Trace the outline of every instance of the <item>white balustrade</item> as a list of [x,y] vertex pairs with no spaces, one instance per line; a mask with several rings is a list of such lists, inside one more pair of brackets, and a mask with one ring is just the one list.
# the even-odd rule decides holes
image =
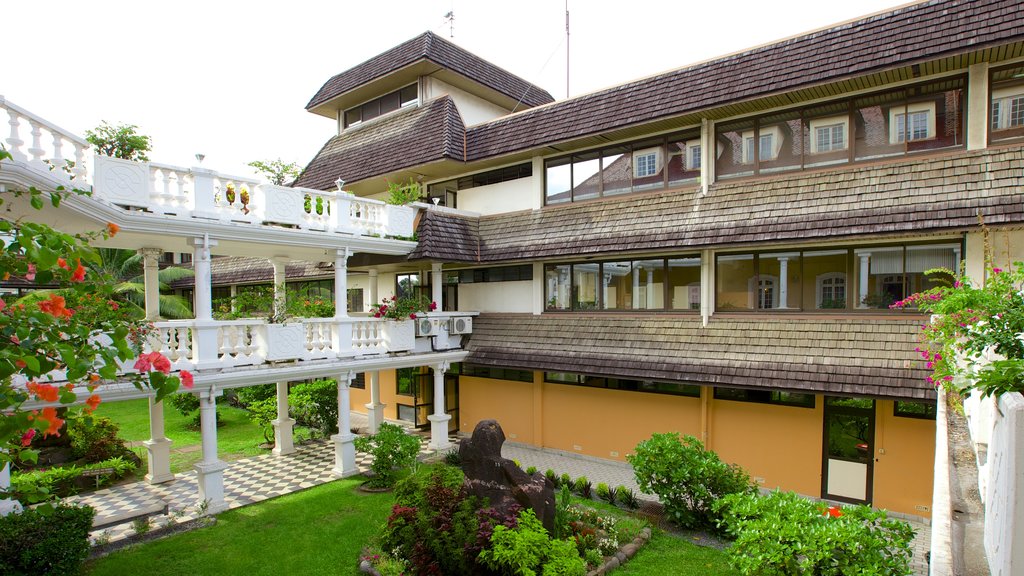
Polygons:
[[257,207],[253,202],[253,192],[259,183],[254,180],[217,174],[214,178],[214,204],[223,221],[242,221],[255,223],[262,220],[256,215]]
[[195,366],[192,356],[192,332],[193,328],[191,320],[179,321],[157,322],[153,324],[153,330],[148,334],[147,343],[149,350],[159,352],[171,360],[173,370],[191,369]]
[[258,353],[257,347],[254,343],[255,332],[259,329],[265,328],[265,322],[260,320],[236,320],[222,323],[218,328],[218,358],[224,366],[235,366],[257,364],[262,363],[263,359]]
[[350,201],[349,217],[355,228],[368,235],[378,235],[383,236],[385,229],[385,221],[384,217],[386,204],[378,200],[366,198],[353,197]]
[[[9,135],[4,141],[15,162],[25,163],[36,170],[50,172],[61,180],[74,180],[77,185],[85,187],[88,170],[86,163],[86,151],[90,145],[86,140],[14,104],[0,96],[0,108],[8,115]],[[74,158],[67,158],[64,145],[70,145]]]
[[152,204],[146,207],[157,213],[187,215],[190,211],[190,200],[194,192],[194,185],[191,172],[186,168],[176,167],[168,165],[149,163],[150,200]]
[[337,357],[337,351],[333,349],[333,337],[332,332],[334,328],[335,324],[333,319],[320,318],[302,319],[305,332],[305,343],[306,353],[302,358],[308,360],[331,358]]
[[384,344],[383,321],[375,318],[351,318],[352,328],[352,351],[357,355],[368,355],[379,354],[385,352]]

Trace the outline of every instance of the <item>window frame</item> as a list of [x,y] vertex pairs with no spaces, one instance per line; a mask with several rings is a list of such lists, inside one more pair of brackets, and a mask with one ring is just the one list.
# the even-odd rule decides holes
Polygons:
[[[937,404],[934,402],[924,402],[917,400],[895,400],[893,403],[893,417],[921,419],[924,420],[935,420],[937,417]],[[923,413],[904,410],[900,409],[901,404],[909,404],[924,405],[930,408]]]
[[[652,312],[695,314],[700,312],[700,302],[695,309],[689,299],[689,289],[695,282],[691,282],[681,285],[687,288],[687,304],[692,307],[680,308],[671,307],[672,301],[671,286],[671,260],[701,259],[699,254],[687,253],[664,256],[645,257],[640,256],[624,259],[607,259],[596,261],[545,262],[543,270],[544,280],[544,313],[577,313],[581,312],[622,313]],[[605,288],[602,284],[605,276],[604,268],[605,264],[618,264],[629,262],[632,270],[640,262],[650,262],[660,260],[662,303],[660,307],[648,307],[644,306],[623,308],[607,308],[605,300]],[[592,267],[598,265],[597,273],[596,308],[576,306],[577,301],[576,266]],[[552,294],[548,281],[548,272],[563,267],[568,267],[568,308],[560,308],[552,307],[551,302],[557,302],[557,295]]]
[[[813,393],[789,391],[790,390],[741,388],[713,386],[712,399],[717,400],[774,405],[788,407],[808,408],[812,409],[816,408],[817,395]],[[763,394],[767,393],[769,398],[751,396],[752,393]],[[800,400],[786,399],[784,395],[799,396]]]
[[[419,92],[418,83],[414,82],[398,89],[360,103],[341,112],[343,129],[353,128],[376,119],[419,103]],[[398,99],[398,107],[391,109],[383,110],[384,101],[393,97]],[[415,98],[403,100],[402,93],[411,88],[414,90]],[[376,105],[376,111],[367,119],[364,108]],[[350,120],[350,115],[358,112],[359,118],[354,120]]]
[[[907,144],[935,139],[936,135],[936,106],[933,100],[921,102],[905,103],[904,108],[895,107],[889,108],[889,128],[890,134],[889,143],[893,145]],[[899,121],[902,117],[904,124],[909,117],[912,121],[912,115],[917,115],[926,112],[926,120],[925,135],[921,137],[912,137],[913,126],[908,129],[905,125],[903,130],[899,130]]]

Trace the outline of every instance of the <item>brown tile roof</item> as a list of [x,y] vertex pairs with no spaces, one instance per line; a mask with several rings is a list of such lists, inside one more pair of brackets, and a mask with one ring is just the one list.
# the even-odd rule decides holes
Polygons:
[[1024,38],[1024,13],[1019,0],[942,0],[901,7],[892,11],[630,83],[495,120],[470,129],[467,134],[467,161],[472,161],[522,150],[768,95],[919,62]]
[[830,319],[799,317],[788,318],[714,317],[705,328],[697,316],[643,316],[556,314],[534,315],[481,315],[474,322],[474,330],[467,345],[470,363],[526,369],[583,373],[638,379],[661,380],[746,388],[766,388],[882,397],[934,399],[934,390],[924,379],[927,373],[915,352],[921,319],[914,318],[885,319],[873,318]]
[[346,130],[328,141],[295,182],[294,186],[323,190],[332,189],[339,176],[350,183],[394,170],[444,159],[464,160],[464,144],[465,126],[453,100],[446,95],[420,106],[399,111],[388,117]]
[[[594,201],[530,211],[480,217],[479,222],[479,261],[490,262],[637,251],[722,247],[735,244],[832,239],[865,235],[889,235],[974,228],[979,210],[990,225],[1024,221],[1024,149],[1017,147],[985,150],[818,172],[797,172],[789,175],[714,184],[706,196],[693,189]],[[470,261],[478,256],[471,249],[450,255],[453,261]],[[424,245],[416,249],[423,254],[441,253],[445,248]],[[446,238],[430,235],[420,238],[420,243],[446,242]],[[473,238],[465,238],[458,246],[473,245]]]
[[479,250],[478,219],[459,215],[447,214],[435,209],[429,209],[424,211],[417,229],[418,244],[415,250],[409,254],[409,259],[416,260],[425,259],[449,262],[474,262],[478,260]]
[[[268,283],[273,282],[273,266],[270,261],[264,258],[248,257],[233,257],[214,258],[211,262],[212,284],[218,286],[237,284]],[[333,266],[321,267],[316,262],[296,261],[291,261],[286,264],[286,277],[290,279],[333,278],[334,274]],[[194,287],[194,277],[179,279],[171,284],[172,288],[180,289]],[[192,264],[182,264],[181,267],[192,269]]]
[[430,32],[426,32],[329,79],[312,98],[305,108],[312,108],[375,79],[422,60],[428,60],[464,76],[513,99],[522,101],[521,106],[530,107],[555,101],[553,97],[545,90],[493,64]]

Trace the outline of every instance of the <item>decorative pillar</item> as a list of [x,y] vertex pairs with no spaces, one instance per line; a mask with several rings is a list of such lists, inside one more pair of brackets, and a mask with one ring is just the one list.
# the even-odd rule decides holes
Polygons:
[[[0,499],[0,517],[5,516],[13,512],[21,512],[22,506],[16,499],[10,498],[8,499]],[[11,485],[10,474],[10,467],[8,462],[0,469],[0,491],[4,491],[9,490]]]
[[648,268],[646,276],[646,284],[645,288],[646,296],[646,309],[654,309],[655,307],[654,301],[653,278],[654,270]]
[[288,382],[276,382],[277,418],[272,423],[274,430],[275,446],[272,451],[272,454],[278,456],[289,454],[295,452],[293,437],[293,428],[296,420],[289,418],[288,386]]
[[857,308],[865,308],[868,306],[864,302],[868,295],[869,291],[870,257],[871,253],[858,253],[860,263],[859,272],[859,286]]
[[156,484],[174,480],[175,476],[171,473],[169,456],[172,440],[165,437],[164,414],[164,402],[157,402],[151,396],[148,400],[149,406],[150,438],[143,442],[147,450],[148,454],[146,481],[151,484]]
[[789,257],[778,257],[779,267],[780,265],[779,282],[779,290],[778,297],[779,299],[778,308],[783,309],[788,308],[788,263]]
[[379,370],[369,372],[368,384],[370,388],[370,403],[366,404],[367,411],[369,432],[372,434],[376,434],[384,420],[384,409],[386,405],[380,402]]
[[274,304],[274,312],[276,317],[283,317],[286,312],[286,263],[290,260],[286,257],[276,256],[270,259],[273,266],[273,271],[274,277],[273,282]]
[[374,269],[370,269],[368,272],[368,284],[369,300],[371,307],[380,303],[378,289],[378,271]]
[[449,367],[449,363],[443,362],[433,366],[434,386],[434,413],[427,418],[431,423],[431,437],[428,447],[432,450],[438,451],[447,449],[451,446],[448,435],[450,416],[445,409],[445,373]]
[[356,463],[354,442],[355,436],[351,433],[350,412],[350,385],[356,374],[350,371],[346,374],[339,375],[337,379],[338,385],[338,434],[331,437],[335,445],[335,465],[331,472],[334,477],[342,478],[352,476],[359,473]]
[[207,513],[214,514],[226,510],[228,506],[224,498],[223,471],[230,465],[218,459],[217,450],[216,407],[216,397],[222,393],[211,386],[210,390],[200,392],[200,414],[202,449],[202,460],[194,466],[197,473],[199,500],[207,503]]
[[603,275],[602,290],[602,300],[601,300],[603,308],[606,309],[612,308],[608,301],[608,294],[609,288],[613,277],[611,273],[606,273]]
[[163,251],[158,248],[142,248],[140,251],[143,257],[144,284],[145,304],[145,316],[147,320],[155,320],[160,317],[159,302],[159,258]]
[[208,233],[200,238],[192,238],[188,241],[194,248],[193,264],[194,268],[194,298],[195,328],[193,336],[193,356],[195,360],[197,369],[215,368],[219,367],[218,354],[218,323],[213,321],[212,310],[211,248],[217,245],[216,241],[210,239]]
[[632,270],[632,309],[640,309],[640,297],[639,293],[640,279],[640,271],[639,267],[634,267]]
[[334,272],[334,288],[335,310],[335,318],[343,318],[348,317],[347,282],[347,261],[349,257],[349,249],[345,248],[335,251]]
[[967,150],[973,150],[983,149],[987,147],[990,105],[989,100],[989,63],[978,63],[968,67],[968,84],[966,110],[967,126]]
[[444,310],[443,301],[443,286],[442,263],[431,263],[431,300],[437,304],[437,310],[440,311]]

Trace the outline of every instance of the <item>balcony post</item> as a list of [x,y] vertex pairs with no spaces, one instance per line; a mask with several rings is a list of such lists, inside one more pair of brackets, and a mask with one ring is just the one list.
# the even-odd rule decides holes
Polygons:
[[147,466],[148,470],[144,480],[151,484],[158,484],[174,480],[175,476],[170,470],[169,454],[172,441],[165,436],[164,413],[164,402],[155,402],[154,397],[149,397],[148,402],[149,406],[150,438],[143,442],[148,452]]
[[[22,509],[20,502],[12,498],[0,499],[0,517],[5,516],[13,512],[20,512]],[[10,467],[9,463],[5,463],[0,469],[0,491],[4,491],[9,489],[11,485],[10,472]]]
[[286,291],[286,265],[289,260],[287,257],[277,256],[270,259],[273,267],[273,297],[274,313],[276,317],[283,317],[286,313],[287,300]]
[[870,256],[870,252],[858,253],[860,266],[859,269],[859,281],[858,300],[856,306],[858,308],[866,308],[867,306],[864,302],[868,295],[869,291]]
[[646,309],[653,309],[655,306],[653,283],[654,270],[650,268],[646,270]]
[[289,418],[288,382],[276,382],[277,418],[271,422],[274,428],[274,432],[275,446],[272,451],[272,454],[278,456],[289,454],[295,452],[293,437],[293,428],[296,420]]
[[355,376],[354,372],[350,371],[347,373],[339,375],[337,379],[338,387],[338,433],[331,438],[335,445],[335,465],[331,472],[334,477],[342,478],[356,475],[359,471],[356,465],[354,441],[355,437],[351,432],[350,413],[351,409],[350,402],[350,385]]
[[195,217],[211,219],[220,219],[216,207],[215,197],[216,193],[214,180],[216,173],[211,170],[199,167],[193,167],[190,169],[193,179],[193,199],[192,212]]
[[217,246],[217,241],[210,239],[208,234],[200,238],[192,238],[188,241],[194,248],[194,278],[195,326],[193,342],[193,355],[198,369],[219,367],[218,356],[218,325],[213,321],[212,312],[211,247]]
[[431,437],[428,447],[432,450],[438,451],[446,449],[451,446],[448,435],[450,416],[445,409],[445,374],[450,364],[446,362],[440,362],[433,367],[434,385],[434,414],[427,417],[431,424]]
[[159,258],[163,251],[158,248],[143,248],[139,251],[143,255],[144,274],[145,314],[146,319],[151,321],[160,318],[159,301]]
[[778,308],[784,309],[788,307],[788,263],[789,257],[778,257],[779,267],[780,265],[779,280],[779,292],[778,297],[779,301]]
[[368,283],[369,301],[371,306],[379,304],[378,281],[378,272],[375,268],[368,271]]
[[443,284],[442,263],[431,263],[431,300],[436,303],[439,311],[444,309],[442,300],[443,298]]
[[367,374],[369,374],[370,402],[366,404],[368,419],[368,426],[370,434],[375,434],[379,431],[380,425],[384,420],[384,409],[387,405],[380,403],[379,371],[372,371]]
[[225,510],[229,507],[224,498],[223,472],[229,465],[218,458],[217,449],[216,408],[216,397],[222,394],[219,390],[211,389],[200,392],[200,414],[202,449],[202,460],[196,464],[199,500],[207,504],[207,513],[215,514]]
[[632,309],[639,309],[640,305],[639,286],[640,270],[637,266],[632,269]]
[[335,251],[334,274],[335,318],[344,318],[348,317],[347,280],[347,261],[350,255],[348,247]]

